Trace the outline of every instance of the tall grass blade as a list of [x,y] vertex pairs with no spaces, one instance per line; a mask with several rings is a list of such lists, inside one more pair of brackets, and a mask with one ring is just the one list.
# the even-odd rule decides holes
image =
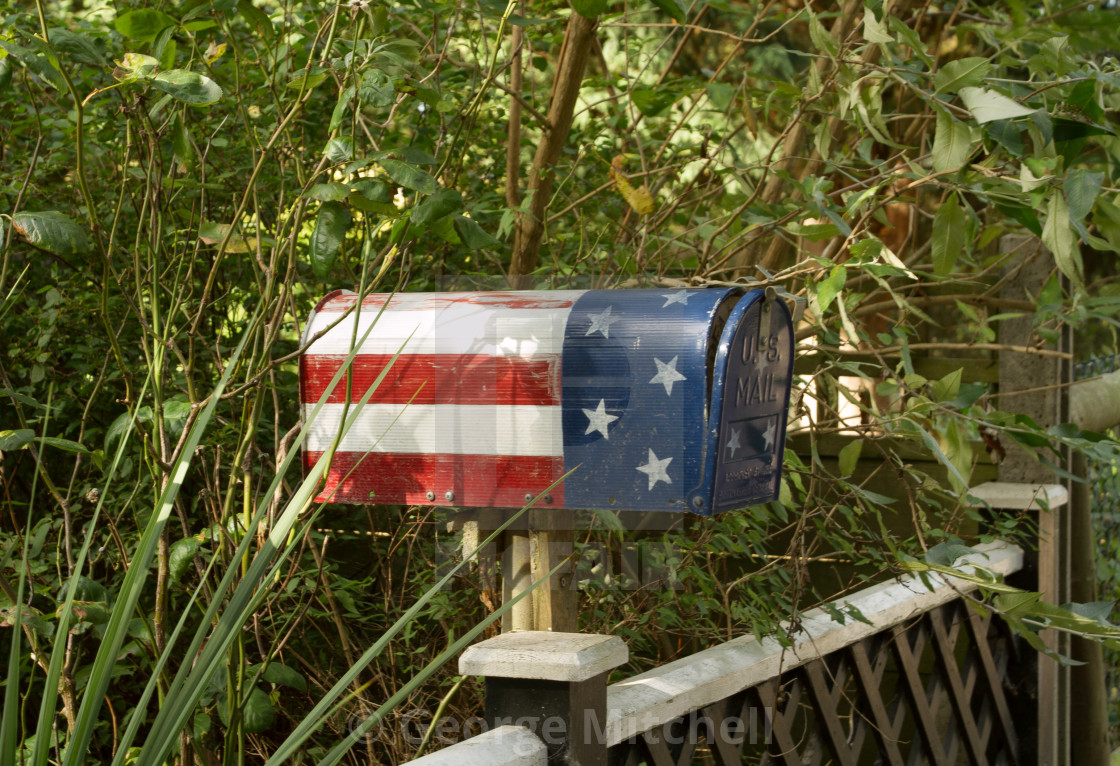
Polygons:
[[[510,516],[468,555],[447,573],[444,577],[421,596],[348,670],[323,697],[266,762],[266,766],[281,763],[293,756],[295,752],[320,725],[329,717],[331,708],[358,675],[389,643],[475,556],[531,507],[531,503]],[[549,492],[570,474],[566,474],[539,494],[534,503]],[[504,613],[504,606],[494,614]]]
[[[175,702],[160,709],[136,762],[138,766],[161,763],[175,745],[179,731],[185,726],[212,678],[225,664],[225,653],[258,606],[268,596],[268,590],[259,586],[288,558],[296,542],[286,542],[299,517],[311,505],[320,480],[329,465],[338,441],[357,419],[362,407],[366,404],[399,356],[399,350],[369,387],[343,425],[331,448],[320,459],[301,483],[270,530],[265,542],[253,557],[248,569],[219,616],[223,599],[238,573],[236,568],[229,568],[213,595],[210,606],[185,656],[198,658],[193,664],[181,666],[166,696]],[[363,342],[376,323],[376,318],[360,341],[356,342],[308,417],[302,430],[265,493],[234,555],[233,560],[244,558],[254,538],[249,531],[257,528],[263,519],[269,503],[308,432],[307,425],[312,422],[352,362]],[[123,763],[123,749],[119,751],[113,763]],[[402,350],[411,337],[402,344]]]
[[[457,655],[490,625],[502,616],[518,602],[562,569],[568,563],[562,560],[550,571],[534,582],[529,588],[510,599],[472,628],[428,664],[406,684],[394,694],[370,716],[348,737],[334,747],[320,763],[320,766],[334,766],[356,742],[398,705],[412,694],[415,689],[425,682],[449,660]],[[275,754],[266,764],[271,764],[277,759]]]
[[117,656],[127,636],[127,628],[140,597],[163,528],[171,512],[192,458],[204,432],[212,418],[222,393],[238,365],[242,353],[259,317],[259,310],[252,317],[207,404],[194,423],[157,503],[155,512],[145,528],[125,577],[102,638],[102,643],[95,658],[70,740],[64,752],[63,763],[67,766],[75,766],[85,759],[94,728],[111,681]]

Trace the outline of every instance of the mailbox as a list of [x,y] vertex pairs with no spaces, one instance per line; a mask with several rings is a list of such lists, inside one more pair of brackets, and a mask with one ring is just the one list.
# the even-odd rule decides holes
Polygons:
[[[359,302],[353,292],[337,291],[322,299],[307,323],[304,341],[314,340],[300,360],[301,394],[305,418],[304,467],[310,469],[338,437],[345,414],[357,412],[353,425],[340,439],[318,499],[337,502],[522,507],[570,471],[536,506],[691,512],[707,515],[778,498],[793,361],[793,330],[789,309],[773,290],[694,289],[372,294]],[[326,390],[354,345],[358,348],[352,364],[333,390]],[[364,406],[356,406],[383,371],[385,375]],[[311,423],[306,418],[321,398],[325,403]]]

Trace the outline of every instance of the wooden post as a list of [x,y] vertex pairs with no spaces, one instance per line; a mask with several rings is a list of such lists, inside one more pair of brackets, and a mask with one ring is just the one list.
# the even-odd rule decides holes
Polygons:
[[[1028,415],[1039,425],[1047,427],[1068,421],[1068,399],[1060,385],[1070,380],[1069,362],[1058,357],[1007,351],[1000,352],[999,408]],[[1037,680],[1037,701],[1023,700],[1026,706],[1035,708],[1033,714],[1027,710],[1019,710],[1016,718],[1036,721],[1034,726],[1024,726],[1025,761],[1045,766],[1063,766],[1070,762],[1069,676],[1067,670],[1043,655],[1031,657],[1036,666],[1020,669]],[[1044,599],[1061,605],[1069,600],[1068,558],[1068,514],[1041,512],[1037,515],[1040,548],[1026,567],[1021,587],[1042,592]],[[1002,252],[1014,255],[1004,268],[1000,298],[1019,300],[1038,296],[1053,270],[1053,257],[1034,237],[1010,236],[1001,239]],[[1012,447],[997,469],[1000,482],[1035,484],[1053,483],[1056,479],[1052,471],[1021,450]],[[1037,347],[1031,316],[1003,320],[1000,324],[1000,342],[1007,345]],[[1055,650],[1069,655],[1068,637],[1043,630],[1042,637]],[[1064,336],[1053,350],[1069,351],[1068,338]],[[1028,389],[1037,389],[1029,393],[1016,393]]]
[[578,593],[572,556],[574,551],[574,512],[569,509],[534,509],[530,511],[531,561],[532,581],[542,578],[556,566],[567,560],[568,564],[551,577],[549,581],[541,584],[533,595],[533,630],[568,633],[578,633]]
[[512,724],[526,727],[543,740],[547,749],[549,764],[575,766],[605,766],[607,762],[606,721],[606,682],[609,671],[628,661],[628,649],[619,637],[610,636],[534,631],[505,634],[469,647],[460,657],[459,670],[461,674],[483,676],[486,680],[486,720],[489,727]]

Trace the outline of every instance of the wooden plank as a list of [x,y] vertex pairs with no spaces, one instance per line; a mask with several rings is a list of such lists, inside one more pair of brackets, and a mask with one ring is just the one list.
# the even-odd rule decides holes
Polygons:
[[[841,725],[836,696],[834,688],[830,688],[825,676],[824,659],[809,663],[803,667],[803,671],[808,682],[809,691],[815,702],[814,711],[818,729],[824,733],[833,756],[843,766],[855,766],[858,762],[858,754],[853,752],[848,743],[848,738]],[[834,686],[842,687],[839,682],[834,682]]]
[[944,753],[941,741],[936,736],[939,731],[919,670],[920,650],[914,651],[909,639],[908,631],[900,625],[892,629],[895,640],[890,644],[897,658],[901,679],[905,681],[904,686],[910,701],[920,735],[921,743],[926,755],[935,766],[948,766],[948,761]]
[[410,766],[462,766],[466,764],[485,764],[489,766],[547,766],[546,746],[538,737],[524,727],[511,725],[498,727],[415,760],[407,762]]
[[[774,637],[743,636],[609,686],[606,735],[609,746],[775,677],[780,674],[908,620],[975,589],[976,585],[954,579],[952,585],[938,574],[928,576],[934,590],[928,592],[918,576],[868,587],[833,603],[842,609],[851,604],[872,623],[851,620],[840,625],[823,608],[808,611],[801,617],[802,630],[792,648],[783,647]],[[1002,543],[979,547],[985,552],[976,554],[970,561],[1004,574],[1018,570],[1022,562],[1022,550]]]
[[870,663],[867,648],[867,641],[856,643],[849,647],[861,696],[871,716],[871,728],[879,745],[879,752],[890,766],[903,766],[903,759],[899,748],[897,727],[890,719],[882,699],[881,690],[881,677],[885,662],[886,653],[879,647],[876,655],[879,672],[875,672]]
[[1002,730],[1007,749],[1011,750],[1013,762],[1019,763],[1019,746],[1009,706],[1006,699],[1002,680],[1004,673],[996,665],[988,640],[988,635],[991,616],[986,621],[974,612],[970,611],[967,617],[968,621],[967,625],[985,675],[987,695],[995,707],[998,721]]
[[533,619],[533,629],[571,633],[578,632],[578,590],[574,581],[575,573],[572,559],[574,548],[575,513],[569,509],[532,509],[530,513],[530,532],[531,574],[534,582],[542,578],[558,565],[567,560],[568,564],[550,577],[549,581],[541,584],[532,595]]
[[961,681],[960,673],[954,651],[955,639],[951,639],[950,633],[946,628],[942,609],[931,611],[928,616],[933,632],[933,642],[934,648],[940,658],[944,672],[943,676],[947,684],[958,723],[964,731],[964,739],[968,749],[971,762],[977,766],[986,765],[986,758],[972,710],[970,698],[966,694]]

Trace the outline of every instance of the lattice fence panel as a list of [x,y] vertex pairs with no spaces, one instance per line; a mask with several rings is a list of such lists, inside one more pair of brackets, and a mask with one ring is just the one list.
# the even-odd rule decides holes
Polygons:
[[683,766],[687,764],[813,766],[836,763],[840,766],[932,764],[936,766],[1017,764],[1015,732],[1004,688],[1010,644],[999,623],[956,600],[916,619],[834,652],[612,748],[611,763],[620,766]]

